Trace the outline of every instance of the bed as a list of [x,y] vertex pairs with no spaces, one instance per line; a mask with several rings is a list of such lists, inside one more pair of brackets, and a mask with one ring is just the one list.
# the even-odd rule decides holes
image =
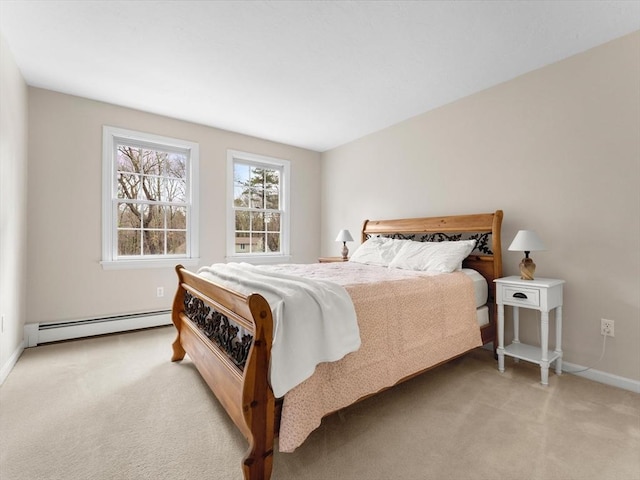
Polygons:
[[[492,343],[495,351],[496,328],[495,279],[502,275],[501,244],[500,232],[503,213],[499,210],[493,213],[391,220],[365,221],[362,228],[362,245],[381,237],[414,245],[418,242],[473,242],[475,248],[452,274],[430,276],[420,275],[425,288],[433,282],[439,290],[453,283],[474,283],[464,270],[469,269],[482,278],[486,289],[483,320],[477,321],[480,310],[472,299],[473,313],[465,303],[465,321],[474,323],[473,327],[453,328],[460,339],[454,349],[441,348],[446,341],[428,333],[426,325],[415,320],[423,315],[409,310],[391,319],[377,319],[378,324],[365,325],[363,312],[380,309],[380,297],[377,305],[366,305],[366,285],[356,286],[354,280],[346,280],[346,290],[352,298],[362,336],[362,345],[335,361],[319,364],[311,376],[279,398],[274,394],[270,369],[275,328],[280,324],[271,299],[266,294],[252,293],[249,287],[235,289],[232,279],[227,283],[177,266],[178,288],[173,304],[172,318],[178,334],[173,346],[172,361],[180,361],[187,354],[230,417],[248,441],[249,448],[242,462],[244,478],[250,480],[271,478],[274,441],[279,434],[279,450],[290,451],[318,424],[321,417],[435,367],[480,345]],[[392,373],[387,379],[377,375],[368,382],[366,370],[358,364],[374,350],[379,356],[384,337],[374,349],[366,331],[392,321],[407,321],[389,327],[389,331],[401,337],[405,329],[410,339],[423,338],[412,329],[423,329],[428,347],[421,344],[400,347],[412,354],[411,361],[402,360],[403,369],[389,368]],[[346,262],[342,263],[318,264],[310,270],[323,278],[345,275],[365,276],[371,271],[391,268]],[[351,372],[359,377],[352,383],[367,384],[341,397],[332,393],[330,402],[314,413],[315,417],[301,420],[299,416],[308,409],[308,401],[322,391],[342,392],[349,377],[335,372]],[[440,305],[433,311],[449,317],[456,316],[456,307]],[[298,422],[306,429],[301,435],[289,433]],[[294,271],[308,268],[303,266],[290,266]],[[274,346],[274,366],[277,357]]]

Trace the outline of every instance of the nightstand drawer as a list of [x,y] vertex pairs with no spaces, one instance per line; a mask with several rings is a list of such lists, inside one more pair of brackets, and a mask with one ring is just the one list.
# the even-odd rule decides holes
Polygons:
[[525,306],[540,307],[540,289],[530,288],[514,287],[505,285],[503,288],[503,301],[505,305],[520,306]]

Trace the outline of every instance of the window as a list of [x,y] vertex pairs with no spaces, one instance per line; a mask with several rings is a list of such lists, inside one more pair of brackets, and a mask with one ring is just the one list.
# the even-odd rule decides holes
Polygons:
[[198,256],[198,229],[197,188],[198,144],[160,136],[105,126],[103,132],[103,267],[172,266],[179,262],[185,264],[195,264]]
[[227,258],[259,263],[273,261],[281,262],[287,260],[289,255],[289,227],[288,188],[290,167],[288,161],[247,153],[228,150],[228,183],[231,194],[228,203]]

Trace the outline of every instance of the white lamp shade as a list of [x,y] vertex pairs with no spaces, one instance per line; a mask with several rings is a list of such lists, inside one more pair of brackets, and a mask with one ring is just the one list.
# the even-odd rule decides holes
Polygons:
[[533,230],[520,230],[516,235],[508,249],[510,251],[521,251],[525,252],[546,250],[546,248],[539,236]]
[[345,242],[349,241],[353,241],[353,239],[349,231],[345,229],[344,229],[339,232],[339,233],[335,241]]

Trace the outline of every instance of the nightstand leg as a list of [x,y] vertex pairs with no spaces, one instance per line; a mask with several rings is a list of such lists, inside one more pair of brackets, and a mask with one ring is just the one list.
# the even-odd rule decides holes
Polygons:
[[548,385],[549,366],[548,355],[548,344],[549,322],[549,311],[542,311],[541,314],[541,361],[540,365],[541,369],[541,383],[544,385]]
[[519,338],[519,307],[514,306],[512,310],[513,316],[513,324],[514,334],[513,343],[520,343]]
[[498,342],[498,346],[497,350],[498,358],[498,367],[500,372],[504,372],[504,308],[503,304],[497,304]]
[[[512,309],[513,317],[513,321],[514,337],[512,341],[512,343],[516,344],[520,344],[519,337],[519,307],[515,306]],[[519,363],[519,359],[517,357],[513,359],[515,363]]]
[[563,355],[561,344],[562,346],[562,306],[558,306],[555,311],[556,333],[556,346],[555,351],[559,356],[556,361],[555,370],[557,375],[561,375],[562,371],[562,353]]

